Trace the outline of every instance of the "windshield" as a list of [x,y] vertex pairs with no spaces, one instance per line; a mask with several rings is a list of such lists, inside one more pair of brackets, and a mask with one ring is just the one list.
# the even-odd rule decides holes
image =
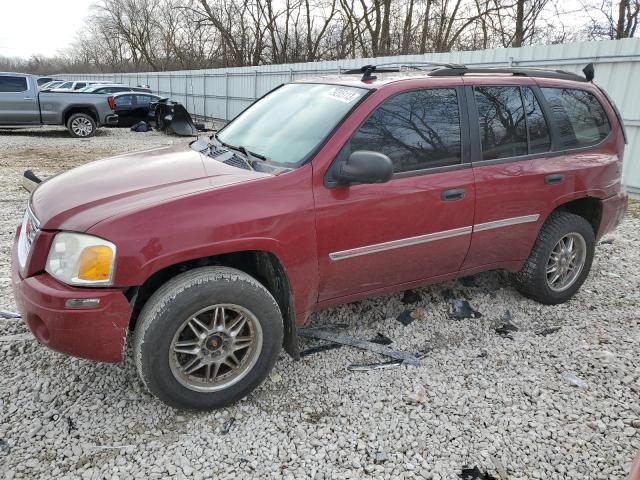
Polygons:
[[242,113],[220,132],[217,137],[221,142],[234,147],[243,147],[253,153],[267,158],[270,162],[289,167],[301,164],[317,148],[357,102],[366,94],[366,89],[334,85],[318,84],[286,84],[255,103]]

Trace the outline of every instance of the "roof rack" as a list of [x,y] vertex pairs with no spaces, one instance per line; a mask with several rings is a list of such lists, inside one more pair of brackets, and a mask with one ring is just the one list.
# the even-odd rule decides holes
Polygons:
[[458,68],[438,68],[428,73],[429,76],[462,76],[470,74],[508,74],[516,76],[559,79],[586,82],[593,80],[593,75],[589,75],[585,71],[585,78],[580,75],[562,70],[552,70],[536,68],[503,68],[499,67],[495,68],[482,67],[476,68],[462,66]]
[[515,76],[558,79],[585,82],[591,82],[594,77],[594,68],[592,62],[583,69],[584,77],[574,73],[561,70],[556,70],[537,68],[518,68],[490,67],[470,67],[460,64],[429,62],[400,62],[377,65],[366,65],[357,69],[352,69],[340,72],[344,74],[363,74],[361,81],[368,81],[377,79],[373,72],[380,73],[399,72],[401,68],[410,68],[418,70],[426,70],[420,67],[431,67],[427,74],[430,76],[463,76],[469,74],[507,74]]
[[439,67],[451,69],[460,68],[466,68],[464,65],[448,63],[428,62],[395,62],[377,65],[366,65],[359,68],[346,70],[341,72],[343,74],[363,74],[361,81],[367,81],[374,80],[377,78],[372,72],[385,73],[400,72],[402,68],[410,68],[418,70],[422,70],[424,69],[419,67],[432,67],[437,68]]

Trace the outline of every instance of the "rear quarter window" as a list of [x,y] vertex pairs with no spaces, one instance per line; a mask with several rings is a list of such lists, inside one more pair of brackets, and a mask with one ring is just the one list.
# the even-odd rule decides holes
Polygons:
[[11,76],[0,76],[0,92],[6,92],[4,93],[15,92],[23,92],[28,90],[27,80],[25,77]]
[[548,104],[552,119],[560,135],[561,148],[566,149],[586,147],[596,145],[605,139],[611,131],[611,126],[603,107],[595,96],[589,92],[577,89],[557,88],[541,88]]

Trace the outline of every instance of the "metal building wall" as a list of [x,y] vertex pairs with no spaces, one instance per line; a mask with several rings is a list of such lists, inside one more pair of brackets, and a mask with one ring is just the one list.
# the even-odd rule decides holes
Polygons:
[[624,181],[630,191],[640,194],[640,39],[625,39],[596,42],[586,42],[556,45],[547,45],[465,52],[396,56],[320,62],[203,70],[140,73],[136,74],[66,75],[69,79],[108,80],[132,85],[147,84],[157,93],[183,103],[189,112],[202,117],[228,120],[233,118],[256,99],[282,83],[304,78],[338,73],[343,70],[369,64],[376,64],[412,62],[440,62],[459,63],[476,66],[513,66],[555,68],[578,72],[589,62],[595,63],[596,82],[606,90],[618,105],[626,125],[629,142],[625,154]]

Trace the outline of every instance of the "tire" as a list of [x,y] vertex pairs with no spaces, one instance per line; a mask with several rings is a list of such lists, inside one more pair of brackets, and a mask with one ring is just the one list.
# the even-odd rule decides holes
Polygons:
[[[566,302],[577,292],[588,276],[592,264],[595,248],[595,234],[592,226],[585,218],[568,212],[559,211],[551,214],[542,227],[531,253],[521,270],[513,275],[513,279],[516,289],[522,294],[543,304],[553,305]],[[551,257],[553,251],[554,258],[565,257],[569,254],[558,254],[556,248],[563,250],[559,243],[562,238],[566,242],[572,239],[577,250],[584,249],[584,260],[575,264],[581,263],[580,271],[573,270],[567,277],[568,284],[563,286],[561,281],[552,285],[554,277],[560,270],[552,270],[556,264]],[[583,255],[577,255],[578,259]]]
[[[189,271],[173,278],[154,293],[142,309],[134,334],[133,353],[139,376],[148,390],[165,403],[173,407],[184,409],[206,410],[227,406],[245,397],[261,383],[273,367],[281,348],[283,336],[283,319],[275,299],[257,280],[241,271],[224,267],[204,267]],[[234,347],[233,340],[251,344],[247,347],[240,347],[232,364],[238,362],[239,366],[234,370],[220,360]],[[241,331],[234,336],[232,330],[218,331],[221,318],[225,328],[236,328],[232,325],[242,316],[246,319]],[[196,360],[207,365],[188,372],[191,362]],[[210,329],[205,340],[195,334],[203,331],[200,324]],[[188,349],[191,353],[181,353]]]
[[91,115],[84,113],[75,113],[68,120],[66,126],[72,136],[78,138],[88,138],[95,135],[97,128],[95,121]]

